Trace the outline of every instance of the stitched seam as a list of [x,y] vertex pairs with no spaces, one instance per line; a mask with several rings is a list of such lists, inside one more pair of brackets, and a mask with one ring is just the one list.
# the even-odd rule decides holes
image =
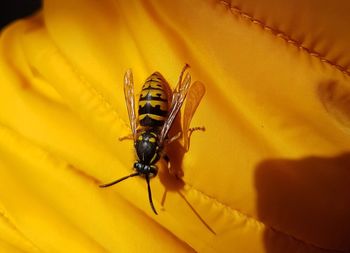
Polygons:
[[75,75],[81,84],[82,84],[86,87],[89,92],[93,94],[100,102],[101,106],[102,105],[113,114],[115,118],[119,117],[118,113],[113,107],[109,101],[91,84],[86,80],[86,79],[72,63],[66,58],[64,54],[62,54],[58,48],[55,48],[55,52],[51,52],[53,53],[57,53],[55,54],[62,59],[66,64],[66,65]]
[[322,62],[330,65],[340,71],[345,75],[350,76],[350,70],[346,67],[340,65],[328,59],[323,55],[317,52],[302,45],[302,43],[296,40],[291,38],[290,36],[283,32],[277,29],[271,27],[265,24],[261,21],[257,19],[246,13],[237,7],[232,5],[232,3],[224,0],[215,0],[219,3],[229,9],[232,14],[239,16],[245,19],[267,31],[275,36],[296,47],[300,50],[305,52],[311,56],[317,58]]
[[290,238],[293,240],[305,245],[318,249],[323,250],[334,252],[348,252],[347,248],[343,250],[331,249],[324,248],[320,246],[314,244],[314,243],[302,240],[286,232],[275,229],[277,228],[272,227],[248,214],[244,213],[241,211],[228,205],[209,195],[195,188],[190,184],[189,185],[186,181],[186,186],[188,187],[187,191],[194,191],[199,195],[206,199],[206,200],[214,203],[229,211],[231,213],[237,213],[241,216],[242,216],[246,219],[254,222],[259,226],[264,227],[269,230],[278,234],[280,234]]
[[[303,240],[299,239],[292,235],[282,231],[278,230],[275,228],[266,224],[250,215],[230,206],[207,194],[198,189],[194,188],[195,187],[185,181],[185,186],[184,191],[193,191],[195,192],[207,201],[212,202],[231,213],[236,213],[241,216],[248,220],[252,221],[258,226],[264,227],[272,232],[283,235],[290,238],[295,241],[299,242],[300,244],[309,246],[317,249],[335,252],[343,253],[349,251],[346,249],[342,250],[330,249],[325,248]],[[67,169],[71,170],[74,173],[88,181],[92,182],[98,185],[100,184],[100,180],[76,167],[72,166],[67,166]]]
[[[341,253],[346,252],[349,250],[344,250],[328,249],[303,240],[299,239],[292,235],[282,231],[280,231],[249,215],[220,201],[214,197],[211,196],[195,188],[191,184],[185,183],[186,188],[184,188],[185,192],[188,191],[193,191],[208,201],[212,202],[221,207],[227,210],[231,213],[236,213],[241,216],[248,220],[252,221],[259,226],[263,227],[271,231],[285,236],[304,245],[310,246],[317,249]],[[66,167],[71,170],[78,175],[91,182],[95,184],[99,184],[100,180],[84,172],[77,168],[72,166]]]
[[[107,100],[101,92],[100,92],[88,81],[86,79],[80,72],[74,64],[70,62],[66,56],[55,46],[54,47],[54,48],[46,51],[45,53],[44,51],[42,58],[44,58],[45,54],[50,55],[50,54],[55,55],[61,59],[64,63],[66,67],[74,73],[74,75],[83,87],[86,88],[86,91],[89,92],[90,97],[95,97],[98,101],[98,106],[102,106],[104,111],[108,113],[112,113],[114,119],[119,119],[121,123],[121,125],[124,125],[126,129],[130,125],[122,118],[119,115],[119,114],[114,108],[111,103]],[[56,89],[60,94],[64,96],[57,88]],[[37,72],[40,73],[39,69]],[[88,111],[86,112],[90,112],[92,111]]]
[[[36,160],[45,162],[47,166],[66,170],[72,173],[77,174],[77,170],[71,165],[67,161],[60,157],[58,157],[53,153],[38,143],[32,141],[6,125],[0,123],[0,130],[5,130],[5,132],[0,134],[1,136],[5,135],[5,139],[7,142],[9,138],[18,144],[20,142],[21,147],[32,152],[30,156],[34,155],[37,159]],[[19,230],[5,213],[0,210],[0,218],[2,217],[12,227],[38,251],[36,252],[44,252],[37,246]],[[101,248],[106,251],[104,246],[100,244],[97,240],[88,233],[84,232],[87,241],[94,243],[97,247]],[[96,184],[99,182],[99,181],[88,174],[82,171],[77,175],[83,177],[83,180],[87,180]],[[72,223],[70,218],[66,217],[72,227],[78,229],[80,228],[76,224]],[[28,153],[20,158],[26,160]]]

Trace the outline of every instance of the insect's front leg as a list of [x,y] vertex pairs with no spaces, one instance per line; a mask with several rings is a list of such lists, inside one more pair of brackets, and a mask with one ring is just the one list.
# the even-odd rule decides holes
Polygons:
[[131,135],[123,136],[118,138],[119,141],[129,140],[133,140],[134,139],[133,134],[129,134]]
[[[140,130],[141,129],[138,129],[134,131],[136,132],[125,136],[123,136],[118,138],[119,141],[130,140],[135,140],[136,136],[139,134]],[[135,137],[134,135],[135,133]]]

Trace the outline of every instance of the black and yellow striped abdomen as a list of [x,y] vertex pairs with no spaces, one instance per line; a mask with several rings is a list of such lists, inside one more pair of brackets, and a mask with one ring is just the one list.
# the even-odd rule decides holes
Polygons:
[[155,72],[146,80],[144,85],[143,85],[139,100],[138,117],[139,122],[141,126],[155,127],[163,125],[167,116],[168,112],[168,99],[165,84],[166,86],[166,82],[162,75],[158,72]]

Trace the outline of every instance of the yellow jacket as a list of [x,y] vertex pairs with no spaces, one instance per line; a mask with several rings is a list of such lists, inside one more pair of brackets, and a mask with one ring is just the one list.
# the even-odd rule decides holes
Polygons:
[[[238,1],[222,0],[138,1],[46,0],[42,11],[32,17],[15,22],[2,31],[0,45],[0,252],[258,252],[350,252],[350,34],[348,30],[350,22],[348,1]],[[206,132],[193,132],[189,152],[183,154],[179,145],[169,151],[170,159],[182,169],[183,176],[180,181],[168,173],[164,162],[159,162],[160,174],[151,180],[154,203],[160,215],[155,216],[148,204],[146,181],[138,176],[107,189],[100,189],[98,185],[130,174],[135,157],[132,142],[117,139],[131,133],[123,93],[123,74],[132,67],[137,93],[147,76],[158,70],[174,88],[184,62],[190,64],[192,79],[205,83],[206,93],[193,118],[191,126],[205,126]]]

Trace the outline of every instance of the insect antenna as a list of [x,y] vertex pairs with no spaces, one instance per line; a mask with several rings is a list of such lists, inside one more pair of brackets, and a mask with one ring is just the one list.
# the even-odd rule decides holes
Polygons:
[[115,181],[105,184],[99,185],[99,187],[108,187],[118,183],[122,181],[131,177],[137,176],[140,175],[139,172],[134,172],[136,173],[133,173],[127,176],[121,178]]
[[150,181],[149,174],[146,174],[145,176],[147,184],[148,190],[148,195],[150,204],[152,209],[157,216],[158,214],[155,208],[153,203],[151,189],[150,185]]

